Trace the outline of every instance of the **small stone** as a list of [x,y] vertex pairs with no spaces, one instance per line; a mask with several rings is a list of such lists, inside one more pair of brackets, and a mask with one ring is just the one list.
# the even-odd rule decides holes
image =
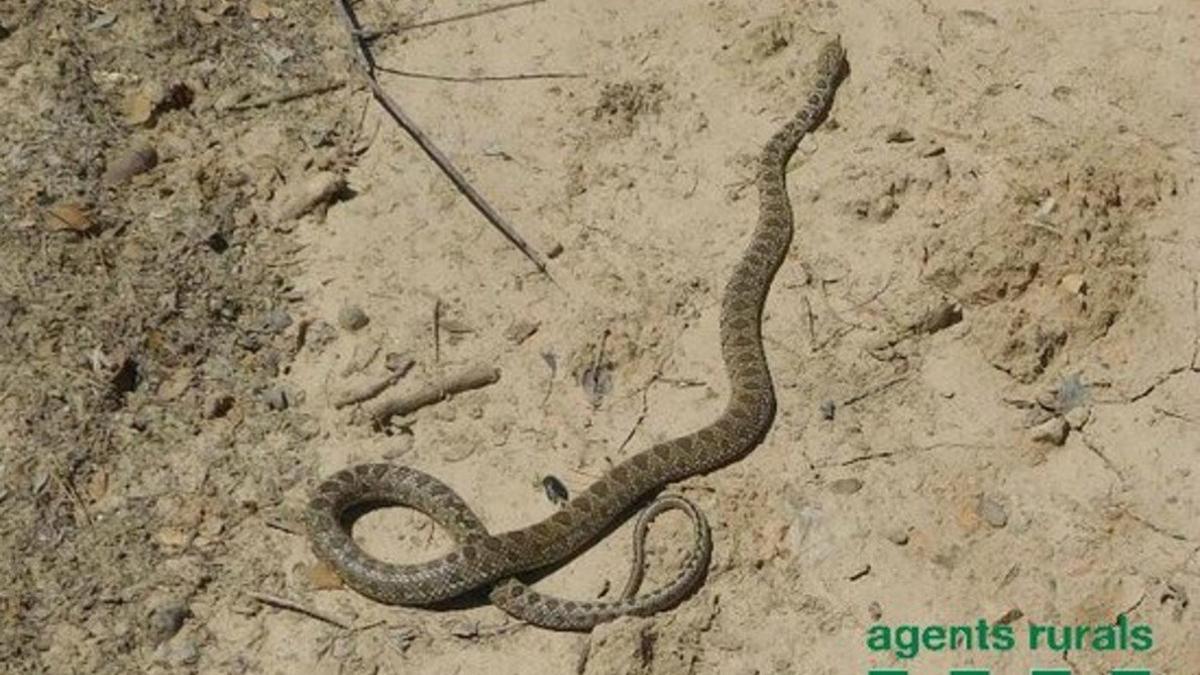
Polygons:
[[1008,523],[1008,515],[1004,506],[992,498],[984,496],[980,500],[977,507],[977,513],[983,521],[995,528],[1002,528]]
[[155,148],[148,145],[143,145],[116,156],[108,163],[102,179],[106,185],[117,185],[125,182],[137,175],[153,169],[158,163],[159,157]]
[[833,481],[829,486],[830,491],[836,494],[847,495],[857,493],[863,486],[863,482],[856,478],[845,478]]
[[555,242],[547,253],[547,257],[551,259],[555,259],[561,255],[564,251],[564,247],[561,243]]
[[260,319],[259,326],[261,331],[271,334],[279,334],[292,325],[293,319],[287,311],[281,308],[276,308],[267,313]]
[[288,408],[289,404],[289,397],[285,388],[281,386],[272,386],[263,392],[262,398],[270,410],[284,410]]
[[540,328],[538,323],[525,320],[518,320],[509,325],[504,332],[504,336],[511,342],[515,344],[521,344],[535,333]]
[[829,421],[833,420],[835,418],[836,410],[836,403],[831,399],[825,399],[820,405],[820,411],[823,419]]
[[408,372],[416,362],[412,357],[405,353],[394,352],[390,352],[385,355],[384,366],[390,372],[402,375]]
[[195,641],[191,639],[182,639],[176,643],[171,643],[163,646],[165,649],[163,653],[164,659],[170,667],[177,669],[194,665],[199,659],[199,648]]
[[151,640],[157,644],[171,638],[181,629],[185,621],[191,614],[187,604],[180,600],[173,599],[164,602],[152,609],[148,618],[148,630]]
[[884,537],[897,546],[905,546],[909,541],[909,535],[906,529],[895,527],[886,531]]
[[387,460],[395,460],[408,454],[412,449],[414,445],[414,437],[411,432],[407,433],[401,432],[392,438],[392,445],[382,452],[382,457]]
[[329,202],[347,186],[343,177],[331,172],[320,172],[286,186],[274,198],[275,223],[284,223],[304,215],[318,206]]
[[1070,428],[1074,430],[1080,430],[1090,421],[1091,415],[1091,408],[1084,406],[1073,408],[1064,414],[1064,418]]
[[338,316],[338,324],[345,330],[352,332],[356,331],[366,326],[369,322],[369,318],[363,310],[358,305],[347,305],[340,310]]
[[337,333],[336,328],[324,320],[316,320],[306,325],[302,324],[300,332],[297,338],[298,342],[301,346],[308,346],[314,351],[320,351],[337,339]]
[[264,0],[250,0],[247,9],[249,16],[256,21],[263,21],[268,20],[271,16],[271,8]]
[[898,204],[894,198],[890,195],[883,195],[877,199],[872,209],[875,219],[879,222],[883,222],[889,219],[895,213],[898,208]]
[[962,320],[963,316],[961,306],[954,302],[946,301],[924,315],[914,327],[917,332],[928,334],[933,334],[957,324]]
[[442,459],[447,462],[452,463],[463,461],[472,455],[477,447],[473,444],[460,439],[458,442],[448,444],[442,452]]
[[895,127],[888,131],[886,138],[887,143],[906,143],[914,141],[914,136],[907,129],[900,127]]
[[1059,446],[1063,445],[1069,433],[1070,428],[1066,420],[1061,417],[1055,417],[1035,427],[1031,431],[1031,437],[1033,441],[1041,443],[1046,443]]
[[467,334],[475,332],[474,328],[463,321],[451,318],[440,319],[439,325],[441,329],[450,334]]
[[[1057,202],[1054,197],[1048,197],[1042,202],[1034,216],[1036,220],[1043,222],[1048,222],[1051,214],[1056,210]],[[1079,276],[1077,275],[1067,275],[1070,276]]]
[[1082,275],[1071,273],[1063,276],[1058,284],[1066,291],[1074,295],[1085,295],[1087,291],[1086,281]]
[[876,601],[872,601],[868,606],[868,615],[872,621],[877,622],[881,619],[883,615],[881,605]]
[[480,627],[478,621],[468,621],[464,620],[456,623],[449,631],[454,636],[463,639],[473,639],[478,637],[480,633]]

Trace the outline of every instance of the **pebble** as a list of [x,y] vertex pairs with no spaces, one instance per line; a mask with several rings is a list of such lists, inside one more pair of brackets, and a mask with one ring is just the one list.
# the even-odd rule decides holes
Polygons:
[[323,320],[315,320],[308,325],[307,330],[302,330],[301,335],[297,338],[301,345],[310,347],[315,351],[320,351],[336,340],[337,336],[337,332],[334,326]]
[[547,253],[547,257],[551,259],[555,259],[561,255],[564,251],[563,244],[555,242]]
[[1066,420],[1061,417],[1054,417],[1034,427],[1031,431],[1031,437],[1034,442],[1045,443],[1060,446],[1064,444],[1069,432],[1070,428]]
[[293,319],[287,311],[281,308],[276,308],[264,315],[259,322],[259,328],[264,332],[271,334],[278,334],[282,332],[292,325]]
[[164,645],[163,656],[165,661],[173,668],[184,668],[196,664],[199,660],[199,648],[195,641],[190,639],[186,639],[176,643]]
[[[1047,197],[1041,204],[1034,217],[1039,221],[1049,223],[1051,214],[1053,214],[1057,207],[1057,200],[1053,197]],[[1066,275],[1069,276],[1080,276],[1078,275]]]
[[848,495],[858,492],[863,486],[863,482],[856,478],[845,478],[833,481],[829,486],[830,491],[836,494]]
[[451,334],[466,334],[475,332],[474,328],[463,321],[451,318],[440,319],[439,325],[441,330]]
[[504,334],[505,338],[515,344],[520,344],[536,333],[540,326],[538,323],[525,320],[516,320],[505,329]]
[[345,330],[352,332],[356,331],[366,326],[370,320],[366,313],[358,305],[346,305],[338,313],[338,325]]
[[898,208],[898,204],[894,198],[890,195],[883,195],[877,199],[872,208],[875,219],[879,222],[883,222],[889,219],[895,213]]
[[886,141],[889,143],[906,143],[914,141],[914,136],[908,130],[901,127],[895,127],[889,131],[886,137]]
[[392,438],[392,445],[381,453],[383,458],[389,460],[395,460],[409,453],[414,446],[415,439],[412,433],[400,433]]
[[153,146],[141,145],[114,158],[108,163],[102,179],[106,185],[117,185],[125,182],[137,175],[151,170],[158,164],[159,158],[157,151]]
[[406,353],[396,352],[390,352],[385,355],[384,366],[390,372],[402,375],[408,372],[415,363],[414,359]]
[[284,410],[288,408],[289,404],[289,397],[286,389],[282,386],[277,385],[270,387],[263,392],[262,398],[270,410]]
[[884,537],[897,546],[905,546],[909,541],[909,535],[906,529],[895,527],[886,531]]
[[868,614],[872,621],[879,621],[883,615],[881,605],[876,601],[872,601],[868,606]]
[[832,420],[835,418],[836,410],[836,403],[831,399],[825,399],[820,405],[821,414],[823,419],[828,420]]
[[191,613],[186,603],[180,600],[172,599],[164,602],[152,609],[148,618],[148,629],[151,640],[156,643],[160,643],[169,639],[179,632],[184,623]]
[[1064,418],[1070,428],[1074,430],[1080,430],[1090,421],[1091,415],[1091,409],[1088,407],[1076,407],[1068,411],[1064,416]]
[[343,177],[331,172],[319,172],[287,186],[279,191],[275,198],[275,219],[278,224],[301,217],[321,204],[326,203],[345,188],[346,183]]
[[451,463],[459,462],[464,460],[471,456],[476,450],[477,443],[463,438],[460,438],[455,441],[447,444],[441,454],[444,461]]
[[977,513],[986,523],[995,528],[1002,528],[1008,523],[1008,516],[1007,511],[1004,506],[994,499],[985,496],[980,499],[977,509]]
[[925,314],[913,329],[926,334],[932,334],[950,327],[960,322],[963,317],[961,306],[954,302],[947,301]]
[[1061,278],[1059,283],[1062,288],[1069,293],[1075,295],[1086,295],[1087,285],[1083,275],[1071,273],[1066,275]]

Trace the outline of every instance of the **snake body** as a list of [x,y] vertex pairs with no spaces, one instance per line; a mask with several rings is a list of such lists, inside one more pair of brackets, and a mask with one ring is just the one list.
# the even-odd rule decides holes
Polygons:
[[[595,541],[628,510],[668,484],[720,468],[748,454],[761,441],[773,421],[776,403],[761,336],[762,311],[773,279],[787,253],[793,233],[793,217],[785,183],[786,166],[802,137],[822,122],[846,68],[845,54],[837,38],[822,47],[809,92],[800,111],[771,137],[758,159],[756,180],[760,201],[759,218],[748,247],[736,264],[723,295],[720,313],[720,349],[730,384],[730,399],[720,417],[697,431],[655,445],[618,464],[547,519],[520,529],[493,535],[453,490],[430,475],[408,467],[383,464],[364,464],[339,471],[318,486],[305,514],[315,556],[329,564],[349,587],[383,604],[432,605],[490,585],[490,600],[506,612],[537,625],[560,630],[585,630],[625,614],[648,615],[679,602],[706,572],[711,552],[708,523],[688,500],[674,496],[661,497],[640,514],[635,527],[633,572],[623,594],[613,601],[568,601],[538,593],[518,579],[516,575],[561,563]],[[392,564],[371,557],[355,543],[342,519],[353,507],[382,503],[408,506],[429,515],[455,538],[459,548],[439,558],[418,564]],[[638,596],[646,524],[658,513],[671,509],[683,510],[692,521],[696,543],[680,571],[667,585]]]

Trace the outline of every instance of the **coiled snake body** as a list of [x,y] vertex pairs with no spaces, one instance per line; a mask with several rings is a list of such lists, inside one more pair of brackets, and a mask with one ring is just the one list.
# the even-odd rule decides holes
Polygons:
[[[342,470],[320,484],[305,514],[315,556],[329,564],[350,588],[383,603],[405,605],[431,605],[491,584],[490,600],[506,612],[537,625],[561,630],[586,630],[624,614],[647,615],[677,603],[705,574],[712,549],[708,526],[702,514],[683,497],[665,496],[652,503],[637,519],[634,538],[635,558],[630,580],[620,598],[612,601],[567,601],[538,593],[517,579],[516,575],[565,561],[609,529],[623,513],[669,483],[717,469],[744,456],[760,442],[772,423],[776,404],[761,337],[762,310],[774,275],[787,254],[792,235],[793,218],[785,181],[786,165],[803,136],[821,123],[847,65],[839,39],[834,39],[821,49],[812,86],[801,110],[769,139],[759,159],[756,178],[760,199],[760,215],[750,243],[735,267],[724,292],[720,316],[721,353],[732,391],[726,409],[714,422],[697,431],[656,445],[622,462],[543,521],[518,530],[492,535],[456,493],[433,477],[408,467],[370,463]],[[449,531],[460,548],[440,558],[419,564],[391,564],[371,557],[355,543],[341,519],[351,507],[380,503],[404,505],[424,512]],[[696,544],[679,573],[668,584],[643,595],[635,595],[640,582],[646,525],[654,515],[668,509],[684,510],[694,525]]]

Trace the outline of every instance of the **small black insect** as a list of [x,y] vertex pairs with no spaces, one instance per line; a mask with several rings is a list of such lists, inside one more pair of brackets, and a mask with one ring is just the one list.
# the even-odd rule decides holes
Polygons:
[[542,486],[548,499],[554,504],[560,506],[568,501],[569,495],[567,488],[559,479],[552,475],[548,475],[542,479]]

